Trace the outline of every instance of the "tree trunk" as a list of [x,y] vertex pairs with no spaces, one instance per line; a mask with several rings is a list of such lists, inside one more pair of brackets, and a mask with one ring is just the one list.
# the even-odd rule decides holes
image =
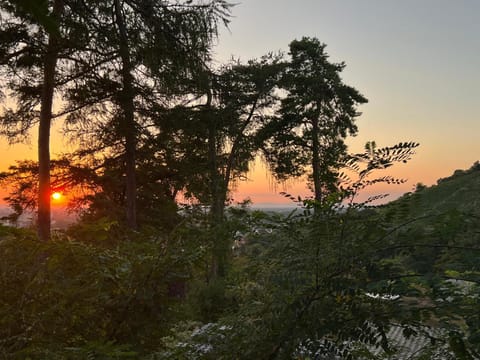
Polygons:
[[211,226],[213,238],[213,246],[212,261],[210,273],[210,278],[215,279],[218,277],[222,267],[221,262],[219,245],[222,240],[219,235],[219,231],[220,225],[223,219],[223,204],[220,204],[221,199],[220,195],[219,182],[220,181],[217,167],[216,131],[212,118],[208,120],[212,122],[209,127],[208,132],[208,151],[210,179],[210,189],[211,201],[210,208]]
[[312,122],[312,168],[313,172],[314,194],[314,198],[319,206],[322,202],[322,188],[320,162],[320,155],[319,132],[319,128],[318,119],[314,119]]
[[126,190],[125,205],[127,226],[133,229],[137,229],[136,204],[136,171],[135,167],[136,147],[136,130],[134,114],[134,92],[133,85],[132,66],[130,58],[130,52],[127,33],[120,2],[119,0],[115,0],[115,7],[116,23],[118,28],[120,41],[119,48],[120,55],[122,62],[122,67],[121,71],[123,86],[119,104],[123,113],[121,119],[120,128],[121,134],[124,138],[125,142],[125,156]]
[[[41,106],[39,123],[38,144],[39,187],[38,198],[38,236],[41,241],[47,241],[50,239],[51,225],[51,200],[50,177],[50,132],[52,116],[52,110],[55,82],[56,65],[58,56],[59,34],[54,32],[50,32],[44,61],[43,74],[43,81],[41,97]],[[55,0],[53,7],[53,17],[57,19],[60,17],[63,11],[63,0]]]
[[212,94],[210,89],[208,89],[207,96],[207,101],[205,109],[205,121],[209,122],[208,133],[208,161],[210,180],[209,189],[211,198],[210,211],[210,216],[212,235],[213,246],[211,267],[208,280],[214,280],[225,275],[225,253],[224,249],[226,241],[222,232],[222,226],[224,215],[225,200],[226,194],[223,190],[224,180],[218,170],[217,153],[217,143],[216,139],[217,131],[214,116],[211,116],[210,112],[212,100]]

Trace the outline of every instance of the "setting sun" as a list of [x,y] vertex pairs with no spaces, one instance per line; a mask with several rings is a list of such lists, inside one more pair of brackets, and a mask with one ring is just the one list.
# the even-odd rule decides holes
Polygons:
[[52,195],[52,198],[55,200],[60,200],[62,196],[62,194],[58,192],[54,192]]

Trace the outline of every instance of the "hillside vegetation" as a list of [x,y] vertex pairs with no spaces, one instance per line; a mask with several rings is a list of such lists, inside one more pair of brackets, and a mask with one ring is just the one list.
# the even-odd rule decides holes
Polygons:
[[[411,140],[384,147],[368,141],[363,153],[350,154],[345,141],[358,133],[357,121],[368,98],[343,80],[344,62],[332,62],[325,45],[318,38],[304,37],[289,42],[288,53],[265,51],[264,57],[242,61],[233,59],[220,65],[213,57],[220,28],[229,23],[234,4],[226,0],[81,0],[0,0],[0,134],[12,143],[28,141],[32,130],[38,130],[38,161],[20,160],[0,174],[0,185],[9,191],[4,199],[13,212],[4,219],[12,226],[0,226],[0,359],[174,359],[406,359],[475,359],[480,353],[479,233],[477,164],[474,169],[440,182],[438,186],[419,190],[379,209],[370,205],[385,197],[381,194],[359,204],[356,199],[364,189],[376,184],[398,185],[405,181],[377,172],[410,160],[419,144]],[[296,211],[284,214],[250,210],[248,201],[233,207],[231,195],[236,183],[246,179],[254,162],[261,156],[274,180],[305,179],[313,194],[306,199],[284,194],[298,204]],[[52,201],[65,196],[78,221],[64,231],[52,222]],[[57,121],[73,149],[53,160],[50,153],[52,123]],[[20,228],[32,213],[32,228]]]
[[430,187],[426,187],[418,183],[416,191],[412,194],[407,194],[397,201],[389,205],[409,206],[409,211],[411,215],[416,216],[429,213],[440,213],[451,210],[474,213],[478,214],[480,207],[480,166],[477,161],[469,170],[456,170],[452,176],[446,178],[442,178],[437,181],[437,184]]
[[[142,232],[124,242],[118,224],[103,222],[94,227],[77,227],[47,243],[39,242],[30,231],[2,227],[0,235],[0,287],[1,351],[4,358],[67,359],[275,359],[401,359],[408,355],[411,359],[478,359],[480,339],[480,275],[479,219],[471,206],[460,207],[466,199],[476,201],[480,171],[476,167],[440,181],[438,185],[417,191],[385,206],[368,210],[351,207],[340,213],[331,205],[317,206],[309,201],[287,216],[250,210],[247,206],[229,208],[225,224],[215,228],[206,226],[208,219],[200,208],[184,209],[180,225],[170,233]],[[221,233],[230,239],[226,273],[222,279],[208,279],[208,249],[212,237]],[[458,197],[452,196],[453,190],[461,190]]]

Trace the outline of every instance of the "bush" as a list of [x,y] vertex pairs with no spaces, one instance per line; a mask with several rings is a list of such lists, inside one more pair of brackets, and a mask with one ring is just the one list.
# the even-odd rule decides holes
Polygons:
[[169,246],[166,241],[156,240],[137,242],[126,242],[113,249],[72,241],[64,237],[60,237],[48,243],[40,243],[32,233],[2,227],[0,233],[0,317],[0,353],[6,358],[54,358],[55,353],[62,358],[82,358],[86,351],[95,351],[99,353],[133,354],[136,350],[143,352],[156,347],[160,338],[164,336],[174,315],[174,304],[178,301],[167,294],[169,284],[185,277],[186,259],[178,255],[179,249]]

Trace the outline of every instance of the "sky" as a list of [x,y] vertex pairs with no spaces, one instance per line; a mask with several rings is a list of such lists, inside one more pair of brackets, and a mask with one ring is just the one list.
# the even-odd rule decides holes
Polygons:
[[[386,146],[405,141],[414,141],[421,144],[411,162],[388,169],[388,175],[409,179],[405,185],[371,190],[392,193],[392,198],[410,190],[419,182],[429,185],[435,184],[437,179],[451,175],[455,169],[467,169],[480,158],[480,125],[477,108],[480,98],[480,1],[476,0],[232,0],[238,3],[232,10],[232,18],[228,30],[222,28],[215,52],[215,59],[220,63],[234,57],[246,61],[273,51],[288,51],[288,43],[303,36],[316,37],[326,45],[332,62],[344,61],[347,65],[342,74],[345,83],[356,88],[369,99],[369,103],[360,107],[362,114],[358,119],[359,134],[347,141],[352,152],[360,152],[367,141],[375,140],[378,146]],[[275,186],[264,165],[258,161],[249,175],[249,181],[239,184],[234,195],[235,200],[250,198],[256,204],[286,202],[279,192],[285,190],[295,195],[307,196],[305,182],[293,182]],[[0,171],[4,170],[17,159],[36,158],[36,139],[33,135],[31,144],[10,146],[5,139],[0,139]],[[58,154],[67,149],[57,127],[52,132],[52,155]]]
[[[389,146],[402,141],[414,141],[420,144],[413,159],[407,164],[388,169],[388,174],[408,180],[404,185],[371,190],[391,193],[392,198],[412,189],[419,182],[429,185],[435,184],[437,179],[449,176],[457,169],[467,169],[480,158],[480,123],[477,108],[480,102],[480,0],[296,0],[242,0],[232,9],[233,17],[228,30],[222,30],[215,55],[220,63],[234,57],[246,61],[251,58],[257,58],[271,51],[288,51],[288,43],[303,36],[316,37],[327,46],[330,60],[336,62],[345,61],[347,66],[342,75],[345,83],[356,88],[369,99],[369,103],[360,107],[362,114],[357,121],[360,133],[347,141],[352,152],[361,152],[366,141],[375,140],[378,146]],[[272,187],[270,178],[261,164],[256,164],[248,182],[239,185],[234,199],[250,198],[255,202],[280,202],[284,199],[278,193],[283,186]],[[306,195],[305,184],[291,182],[285,189],[295,195]]]

